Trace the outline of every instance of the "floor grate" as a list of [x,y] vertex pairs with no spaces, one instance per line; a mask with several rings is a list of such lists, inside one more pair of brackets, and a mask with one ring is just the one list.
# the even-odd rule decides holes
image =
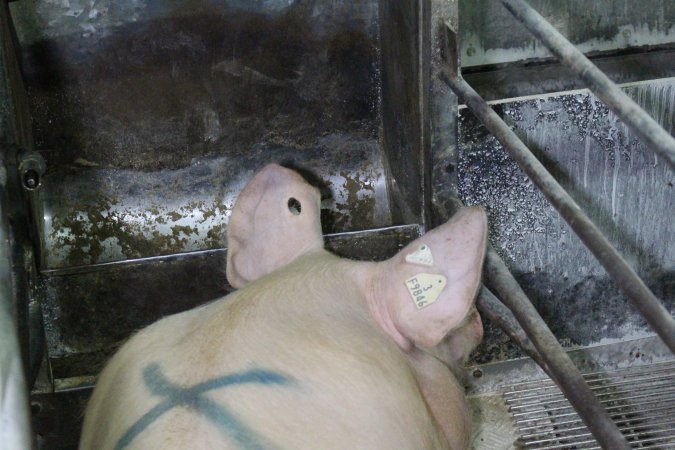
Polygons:
[[[629,442],[632,448],[675,449],[675,360],[606,372],[585,374],[584,378]],[[557,386],[550,380],[510,384],[504,393],[505,400],[514,418],[519,437],[515,448],[530,449],[597,449],[601,448]]]

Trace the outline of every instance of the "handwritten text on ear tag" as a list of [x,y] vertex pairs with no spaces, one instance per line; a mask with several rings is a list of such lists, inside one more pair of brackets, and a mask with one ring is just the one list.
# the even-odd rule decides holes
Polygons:
[[411,263],[418,264],[426,266],[433,266],[433,262],[434,262],[430,247],[425,244],[421,244],[419,248],[405,257],[406,262]]
[[407,288],[417,308],[420,309],[430,305],[436,301],[447,284],[447,279],[444,275],[437,274],[419,273],[405,282]]

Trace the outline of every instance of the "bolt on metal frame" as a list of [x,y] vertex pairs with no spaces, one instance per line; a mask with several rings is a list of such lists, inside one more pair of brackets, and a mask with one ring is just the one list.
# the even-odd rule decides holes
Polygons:
[[[600,231],[516,135],[489,106],[461,77],[456,32],[446,24],[445,68],[438,74],[499,141],[600,262],[611,277],[671,350],[675,354],[675,320]],[[518,321],[519,326],[508,320],[497,321],[558,384],[603,447],[608,448],[630,448],[626,440],[581,376],[498,255],[490,248],[486,260],[488,283],[499,295]],[[644,133],[643,127],[652,130],[654,126],[662,131],[653,131],[645,140],[673,165],[675,150],[674,139],[664,130],[555,30],[556,44],[566,48],[559,51],[561,62],[575,70],[606,103],[642,137]],[[525,18],[530,26],[550,32],[551,26],[522,0],[501,0],[517,18]],[[484,288],[478,300],[478,307],[490,317],[495,315],[496,307],[488,289]],[[578,53],[584,61],[580,62],[574,53]],[[545,32],[533,33],[538,37]],[[520,326],[528,336],[523,336]]]

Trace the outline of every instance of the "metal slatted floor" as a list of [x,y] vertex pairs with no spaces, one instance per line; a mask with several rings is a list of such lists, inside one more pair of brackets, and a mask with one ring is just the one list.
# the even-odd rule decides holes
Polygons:
[[[675,360],[606,372],[584,374],[584,378],[630,443],[632,448],[675,449]],[[515,448],[532,449],[601,449],[599,445],[556,385],[550,379],[509,385],[503,394],[514,420],[519,437]]]

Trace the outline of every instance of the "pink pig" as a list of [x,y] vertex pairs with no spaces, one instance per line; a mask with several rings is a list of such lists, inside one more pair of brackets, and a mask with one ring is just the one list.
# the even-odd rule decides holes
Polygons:
[[464,208],[446,223],[408,245],[394,257],[381,263],[352,261],[332,255],[323,248],[319,192],[294,171],[271,164],[256,174],[239,196],[228,227],[227,279],[238,290],[210,304],[162,319],[133,336],[110,361],[100,377],[86,411],[80,449],[128,449],[462,449],[469,446],[470,413],[462,388],[448,368],[457,367],[482,338],[482,324],[473,304],[479,286],[486,243],[486,216],[481,208]]

